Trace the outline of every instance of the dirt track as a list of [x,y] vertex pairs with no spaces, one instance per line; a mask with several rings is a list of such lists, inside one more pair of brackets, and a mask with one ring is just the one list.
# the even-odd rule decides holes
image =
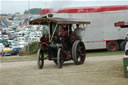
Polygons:
[[51,61],[47,61],[46,59],[44,69],[40,70],[37,67],[36,61],[30,61],[18,62],[0,63],[0,85],[128,85],[128,78],[124,78],[123,71],[123,66],[122,61],[123,55],[119,55],[117,56],[113,56],[87,57],[86,62],[85,64],[81,65],[74,65],[72,61],[65,63],[62,69],[58,69],[56,65]]

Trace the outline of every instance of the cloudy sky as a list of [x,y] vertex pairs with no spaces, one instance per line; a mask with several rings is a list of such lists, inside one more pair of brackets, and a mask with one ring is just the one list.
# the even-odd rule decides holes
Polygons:
[[104,6],[108,5],[106,6],[111,5],[128,5],[128,0],[0,0],[0,14],[3,13],[13,13],[18,12],[22,13],[26,10],[30,9],[31,8],[43,8],[41,9],[46,8],[56,8],[56,9],[68,7],[78,7],[93,6]]

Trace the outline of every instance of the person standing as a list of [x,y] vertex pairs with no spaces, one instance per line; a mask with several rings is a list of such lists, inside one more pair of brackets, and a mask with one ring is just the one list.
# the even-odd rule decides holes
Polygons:
[[126,39],[125,51],[125,55],[128,55],[128,32],[127,32],[126,36],[127,34]]
[[83,39],[82,38],[83,33],[85,29],[81,28],[78,23],[77,25],[76,23],[76,29],[73,31],[76,33],[78,41],[79,40]]

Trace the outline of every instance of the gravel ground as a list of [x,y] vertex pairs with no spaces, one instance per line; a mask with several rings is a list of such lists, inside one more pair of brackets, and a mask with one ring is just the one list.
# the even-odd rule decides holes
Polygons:
[[86,58],[86,62],[82,65],[74,65],[73,61],[65,62],[62,69],[58,69],[56,65],[51,61],[46,60],[45,63],[44,68],[40,70],[37,67],[36,61],[30,61],[14,62],[0,63],[0,85],[128,85],[128,78],[124,78],[123,69],[123,65],[122,58],[123,60],[123,55],[119,55],[115,56],[102,56],[88,57]]

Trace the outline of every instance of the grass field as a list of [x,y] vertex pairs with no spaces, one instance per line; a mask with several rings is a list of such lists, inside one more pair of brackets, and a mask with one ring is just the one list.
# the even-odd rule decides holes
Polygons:
[[[10,62],[23,61],[30,61],[38,59],[37,58],[36,54],[32,55],[22,56],[3,56],[5,57],[0,56],[0,62]],[[87,55],[85,56],[89,57],[100,56],[108,56],[111,55],[109,56],[114,55],[124,55],[124,51],[121,51],[109,52],[105,50],[95,50],[93,51],[87,51]]]
[[103,56],[116,55],[124,55],[124,51],[119,51],[109,52],[105,50],[96,50],[92,51],[87,51],[87,56]]

